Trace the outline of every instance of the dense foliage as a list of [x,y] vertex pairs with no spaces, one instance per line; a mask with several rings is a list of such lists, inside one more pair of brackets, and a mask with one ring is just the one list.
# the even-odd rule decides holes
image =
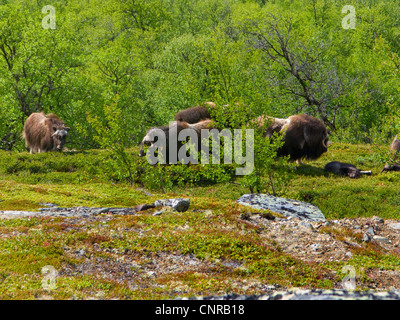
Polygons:
[[[86,0],[54,0],[50,2],[41,0],[2,0],[0,7],[0,149],[22,151],[24,146],[21,136],[24,121],[31,112],[41,111],[58,113],[72,128],[69,143],[69,148],[86,149],[100,146],[90,119],[98,119],[107,128],[110,117],[106,109],[112,104],[124,121],[118,134],[128,146],[137,144],[148,126],[168,124],[176,111],[207,101],[214,101],[219,105],[244,103],[254,116],[263,113],[278,117],[285,117],[294,113],[307,112],[322,119],[330,129],[334,139],[350,142],[388,142],[399,128],[400,70],[400,40],[400,3],[394,0],[193,0]],[[345,4],[355,7],[355,29],[344,29],[341,24],[347,13],[341,13]],[[54,28],[46,28],[49,12],[41,11],[46,4],[55,8]]]

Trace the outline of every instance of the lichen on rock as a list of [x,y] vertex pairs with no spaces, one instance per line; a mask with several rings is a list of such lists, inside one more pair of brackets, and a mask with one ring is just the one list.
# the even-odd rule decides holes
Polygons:
[[314,205],[300,201],[296,200],[279,197],[272,196],[265,194],[245,194],[237,200],[238,203],[244,205],[249,206],[256,209],[270,210],[270,211],[279,213],[287,217],[295,217],[303,220],[305,219],[313,221],[327,221],[324,215],[319,208]]

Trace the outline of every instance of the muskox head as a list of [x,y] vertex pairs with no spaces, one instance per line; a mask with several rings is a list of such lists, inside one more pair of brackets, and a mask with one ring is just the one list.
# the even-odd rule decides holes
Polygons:
[[[188,123],[184,122],[177,121],[172,124],[158,127],[153,127],[147,130],[146,134],[142,140],[141,144],[141,148],[139,152],[139,156],[145,156],[146,154],[145,147],[150,147],[157,143],[164,147],[157,149],[158,153],[161,150],[162,155],[165,156],[166,163],[169,163],[169,157],[170,153],[169,150],[170,144],[170,140],[173,140],[171,145],[173,145],[176,147],[176,151],[174,154],[174,158],[180,148],[183,144],[183,141],[178,141],[178,136],[181,131],[190,127]],[[166,140],[159,140],[164,138]]]
[[283,135],[284,143],[283,147],[278,151],[278,155],[283,156],[289,155],[291,161],[302,160],[303,158],[311,160],[317,159],[328,150],[328,142],[329,138],[328,131],[324,124],[319,120],[311,116],[304,114],[299,115],[293,115],[286,119],[273,118],[266,116],[261,116],[255,122],[261,124],[265,121],[270,121],[272,122],[265,131],[265,136],[270,138],[276,131]]
[[64,125],[59,127],[55,126],[52,128],[53,132],[51,136],[53,141],[53,150],[57,151],[61,151],[63,148],[65,144],[67,136],[68,136],[68,132],[70,129],[69,127],[65,127]]
[[[176,163],[182,160],[181,157],[185,158],[184,161],[188,161],[190,162],[195,152],[197,152],[201,149],[202,137],[202,131],[204,130],[213,133],[210,130],[216,129],[216,134],[220,131],[215,122],[208,119],[193,124],[189,124],[185,122],[176,121],[160,127],[153,127],[147,130],[146,134],[142,140],[139,155],[142,157],[146,155],[145,147],[154,147],[155,149],[161,145],[165,147],[160,150],[164,157],[166,163]],[[185,148],[183,154],[181,151],[182,146],[188,142],[192,143],[193,149],[190,146],[185,155]],[[160,149],[156,149],[158,153]],[[179,154],[180,159],[177,158]],[[153,146],[157,143],[157,146]]]

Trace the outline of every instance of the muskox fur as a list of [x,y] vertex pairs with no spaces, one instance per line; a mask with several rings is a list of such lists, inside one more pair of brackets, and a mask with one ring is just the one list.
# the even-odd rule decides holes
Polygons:
[[398,135],[396,135],[390,146],[390,149],[396,153],[396,155],[399,153],[400,149],[400,140],[398,140]]
[[207,102],[202,105],[200,105],[179,111],[175,116],[174,119],[175,121],[186,122],[189,124],[194,124],[207,119],[211,119],[211,115],[209,109],[210,108],[214,108],[215,106],[216,105],[212,102]]
[[179,141],[178,138],[180,132],[185,129],[191,129],[195,130],[197,137],[197,145],[200,149],[201,141],[201,130],[204,129],[210,130],[215,129],[220,130],[216,125],[213,120],[207,119],[194,124],[190,124],[186,122],[180,121],[175,121],[175,125],[166,125],[158,127],[153,127],[147,130],[145,137],[142,139],[140,151],[139,152],[139,156],[144,157],[146,153],[143,146],[150,146],[157,141],[153,141],[151,137],[151,133],[153,130],[160,129],[165,133],[166,139],[166,145],[167,149],[165,150],[166,154],[166,163],[169,163],[169,149],[168,151],[169,144],[169,140],[172,136],[176,139],[177,151],[187,142],[185,141]]
[[[400,140],[398,140],[398,135],[396,135],[392,142],[390,146],[390,150],[394,152],[392,160],[392,162],[398,162],[399,155],[400,149]],[[400,171],[400,165],[396,163],[391,164],[387,163],[381,171],[382,174],[382,172],[395,171]]]
[[381,173],[383,172],[394,171],[400,171],[400,165],[398,164],[391,164],[393,165],[386,164],[382,170]]
[[61,151],[66,141],[66,137],[70,128],[65,126],[65,124],[56,114],[50,114],[46,115],[42,112],[40,113],[32,113],[25,122],[22,136],[25,140],[26,147],[31,154],[52,151]]
[[271,138],[274,133],[278,132],[283,135],[284,144],[278,151],[278,156],[286,156],[288,155],[291,161],[296,161],[304,159],[313,160],[318,159],[323,153],[327,152],[328,144],[328,131],[324,124],[318,119],[306,114],[292,115],[286,119],[273,118],[268,116],[261,116],[254,120],[261,128],[267,122],[269,126],[265,129],[264,136],[270,138]]
[[332,161],[334,162],[330,162],[325,165],[324,170],[339,175],[347,176],[351,178],[359,178],[364,174],[370,175],[372,171],[363,171],[359,170],[356,166],[351,164],[339,162],[337,161]]

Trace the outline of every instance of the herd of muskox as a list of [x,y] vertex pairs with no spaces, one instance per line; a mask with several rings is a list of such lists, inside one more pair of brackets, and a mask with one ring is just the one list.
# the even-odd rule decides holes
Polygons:
[[[301,161],[302,159],[313,160],[317,159],[328,150],[329,132],[321,120],[306,114],[291,115],[286,119],[274,118],[266,115],[262,115],[250,121],[258,127],[263,128],[264,137],[271,138],[275,132],[284,140],[283,146],[278,150],[278,156],[289,156],[290,161]],[[54,151],[59,151],[63,149],[70,128],[57,116],[53,114],[33,113],[27,119],[24,126],[23,137],[26,142],[26,148],[31,153]],[[149,128],[141,142],[139,156],[146,156],[145,147],[153,144],[151,132],[156,129],[161,129],[165,134],[167,141],[170,136],[176,138],[181,130],[190,128],[194,130],[200,140],[202,130],[220,129],[210,111],[215,105],[212,101],[207,103],[179,111],[174,118],[175,124],[172,128],[177,131],[172,134],[170,125]],[[364,174],[371,174],[371,171],[361,171],[355,165],[334,161],[325,165],[324,170],[340,175],[357,178]],[[400,149],[400,141],[397,134],[389,148],[396,154],[394,160],[397,160]],[[400,164],[386,164],[381,172],[394,171],[400,171]],[[185,142],[177,141],[178,146]]]

